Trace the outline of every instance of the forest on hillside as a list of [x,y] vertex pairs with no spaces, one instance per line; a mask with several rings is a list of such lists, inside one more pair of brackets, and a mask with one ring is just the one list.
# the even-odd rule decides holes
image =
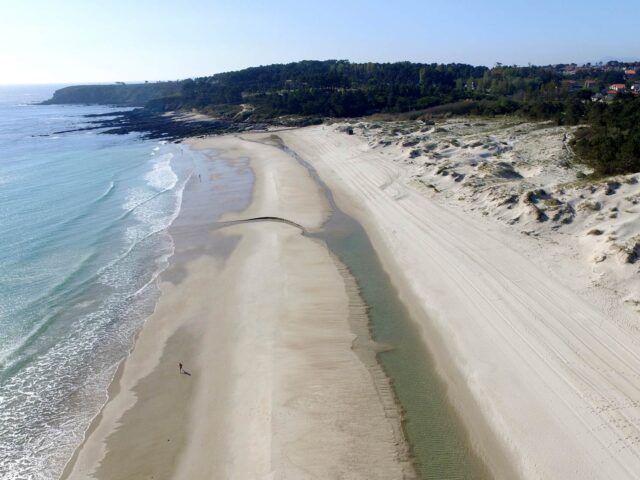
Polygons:
[[[327,117],[356,117],[379,113],[416,112],[415,118],[437,115],[516,115],[535,120],[550,120],[560,125],[588,125],[578,131],[573,143],[576,153],[600,175],[640,171],[640,97],[633,79],[625,71],[624,65],[613,62],[603,65],[505,66],[498,64],[492,68],[462,64],[380,63],[353,63],[342,60],[310,61],[255,67],[177,82],[163,82],[145,85],[140,91],[124,85],[152,112],[193,110],[242,121],[273,121],[286,116],[299,116],[318,121]],[[611,84],[625,87],[611,94]],[[89,92],[78,92],[89,99]],[[114,95],[111,90],[102,96]],[[103,89],[111,86],[95,86]]]
[[621,92],[608,100],[600,94],[612,84],[625,83],[624,68],[614,65],[578,69],[568,77],[563,66],[547,67],[518,67],[497,65],[491,68],[459,64],[422,64],[406,62],[386,64],[339,61],[307,61],[281,65],[264,66],[183,81],[179,95],[150,102],[155,108],[170,109],[184,108],[215,112],[222,105],[251,104],[253,114],[265,118],[289,115],[344,117],[361,116],[379,112],[395,113],[417,111],[475,115],[517,115],[536,120],[551,120],[561,125],[590,125],[578,132],[574,141],[575,152],[600,175],[640,171],[640,97]]

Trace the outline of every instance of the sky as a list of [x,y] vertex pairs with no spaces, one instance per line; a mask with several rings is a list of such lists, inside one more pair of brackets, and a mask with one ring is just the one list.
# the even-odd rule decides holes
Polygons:
[[611,3],[588,0],[510,0],[437,0],[325,0],[312,2],[301,0],[152,0],[0,0],[0,84],[112,82],[116,81],[171,80],[202,76],[253,66],[312,59],[345,59],[355,62],[371,61],[384,62],[404,61],[448,63],[454,62],[492,66],[497,62],[517,65],[594,62],[609,58],[640,58],[639,14],[637,1],[621,0]]

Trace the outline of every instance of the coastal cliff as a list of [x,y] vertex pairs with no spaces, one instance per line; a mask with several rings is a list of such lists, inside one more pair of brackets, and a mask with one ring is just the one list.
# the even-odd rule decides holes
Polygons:
[[180,82],[159,82],[155,83],[131,84],[87,85],[81,85],[71,86],[56,90],[52,98],[42,104],[103,104],[135,107],[144,105],[151,100],[176,95],[179,90]]

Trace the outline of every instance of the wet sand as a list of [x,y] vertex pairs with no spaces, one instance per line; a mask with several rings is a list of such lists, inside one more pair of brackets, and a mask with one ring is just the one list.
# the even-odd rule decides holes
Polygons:
[[[110,388],[109,399],[64,473],[63,478],[135,479],[250,478],[330,478],[377,479],[411,478],[414,473],[395,432],[397,418],[390,419],[371,372],[351,348],[356,337],[350,325],[352,309],[348,278],[322,242],[303,236],[299,228],[280,222],[253,222],[221,226],[203,204],[210,197],[207,191],[223,187],[224,180],[210,174],[208,163],[215,159],[200,162],[185,191],[183,207],[171,230],[176,252],[160,279],[161,298]],[[303,167],[275,148],[231,137],[217,137],[193,142],[194,149],[215,149],[241,170],[250,165],[256,176],[251,205],[246,211],[225,214],[223,221],[260,216],[273,216],[287,219],[310,231],[319,229],[329,213],[325,198]],[[179,361],[191,375],[178,372]],[[237,193],[241,198],[243,185],[240,181]]]

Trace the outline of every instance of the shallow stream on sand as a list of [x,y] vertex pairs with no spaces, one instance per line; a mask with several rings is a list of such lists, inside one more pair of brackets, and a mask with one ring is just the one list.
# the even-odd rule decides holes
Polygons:
[[396,396],[404,413],[404,430],[410,444],[419,476],[424,479],[443,480],[447,479],[484,480],[491,478],[486,466],[471,447],[468,437],[459,417],[448,401],[446,387],[437,375],[433,361],[422,340],[420,332],[401,301],[395,288],[383,267],[363,227],[354,219],[339,209],[330,190],[319,177],[315,169],[289,148],[283,149],[306,168],[323,190],[331,207],[331,215],[321,232],[306,235],[326,241],[329,248],[349,269],[361,290],[361,294],[368,307],[373,339],[380,344],[391,346],[391,350],[380,353],[378,359],[386,373],[392,380]]

